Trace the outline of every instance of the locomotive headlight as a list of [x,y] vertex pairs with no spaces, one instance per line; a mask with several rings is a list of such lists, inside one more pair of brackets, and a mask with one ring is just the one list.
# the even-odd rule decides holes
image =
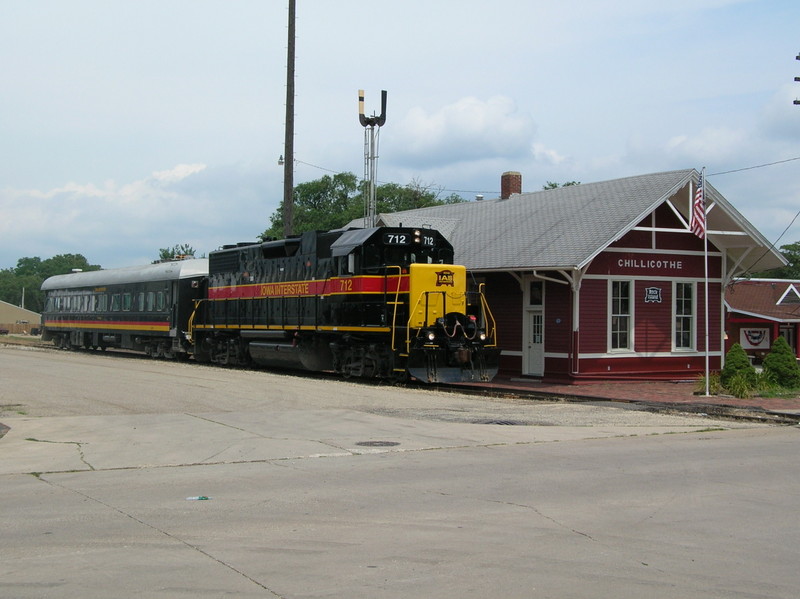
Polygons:
[[431,332],[428,333],[427,337],[429,341],[434,341],[435,339],[435,333],[431,331]]
[[482,332],[481,334],[480,332],[479,338],[481,341],[485,341],[486,339],[486,334]]

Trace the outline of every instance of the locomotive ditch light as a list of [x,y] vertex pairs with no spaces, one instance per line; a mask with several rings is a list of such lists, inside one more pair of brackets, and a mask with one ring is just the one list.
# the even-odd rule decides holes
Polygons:
[[486,334],[482,332],[481,334],[480,332],[479,338],[481,341],[485,341],[487,337],[486,338]]

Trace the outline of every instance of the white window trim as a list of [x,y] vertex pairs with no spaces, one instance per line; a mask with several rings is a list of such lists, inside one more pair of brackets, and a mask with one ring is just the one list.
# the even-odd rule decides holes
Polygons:
[[[698,286],[696,281],[685,281],[673,281],[672,286],[672,307],[671,340],[671,345],[672,351],[678,353],[691,352],[695,352],[697,347],[697,298]],[[692,291],[692,299],[691,314],[692,318],[691,337],[691,347],[676,347],[676,336],[677,330],[676,326],[677,310],[677,288],[678,284],[691,285]]]
[[[623,354],[621,353],[633,354],[635,350],[635,340],[634,336],[635,326],[635,304],[634,300],[636,283],[634,278],[622,277],[608,278],[607,293],[607,351],[612,354]],[[629,305],[628,335],[629,345],[627,348],[612,348],[613,330],[612,332],[613,287],[615,282],[625,282],[629,283],[628,303]]]

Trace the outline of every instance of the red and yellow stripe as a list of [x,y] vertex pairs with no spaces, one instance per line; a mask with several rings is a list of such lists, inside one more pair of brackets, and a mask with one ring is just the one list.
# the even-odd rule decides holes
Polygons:
[[52,320],[48,319],[43,322],[43,326],[50,329],[96,329],[122,331],[132,331],[155,332],[168,333],[170,329],[169,322],[141,321],[121,321],[64,319]]
[[209,300],[244,299],[260,299],[284,297],[325,297],[337,295],[362,294],[382,294],[407,293],[409,289],[409,275],[395,275],[390,277],[374,276],[336,277],[320,280],[294,281],[226,286],[209,287],[208,296]]

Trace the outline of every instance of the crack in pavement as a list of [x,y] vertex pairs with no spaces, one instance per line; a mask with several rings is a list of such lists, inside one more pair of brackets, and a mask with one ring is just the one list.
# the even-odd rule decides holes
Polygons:
[[95,467],[87,461],[83,449],[83,445],[87,445],[89,443],[85,443],[73,441],[59,441],[43,440],[29,437],[25,439],[28,441],[40,443],[60,444],[71,445],[75,445],[78,451],[79,457],[80,459],[90,470],[95,471]]
[[[214,419],[190,413],[185,413],[185,415],[194,418],[207,422],[235,430],[257,437],[271,440],[288,441],[294,438],[283,436],[279,437],[268,435],[264,435],[241,427],[218,421]],[[358,452],[354,452],[330,442],[318,439],[305,439],[346,453],[344,455],[358,455]],[[228,447],[224,448],[208,457],[207,460],[210,460],[233,446],[229,445]],[[307,457],[328,457],[334,454],[315,454]],[[342,454],[337,454],[333,457],[342,457]]]
[[257,580],[248,574],[197,546],[171,533],[141,519],[124,510],[78,490],[67,487],[46,479],[40,475],[36,478],[46,484],[80,496],[105,507],[141,525],[185,546],[190,549],[212,560],[268,592],[273,596],[282,599],[287,598],[271,589],[265,584]]

